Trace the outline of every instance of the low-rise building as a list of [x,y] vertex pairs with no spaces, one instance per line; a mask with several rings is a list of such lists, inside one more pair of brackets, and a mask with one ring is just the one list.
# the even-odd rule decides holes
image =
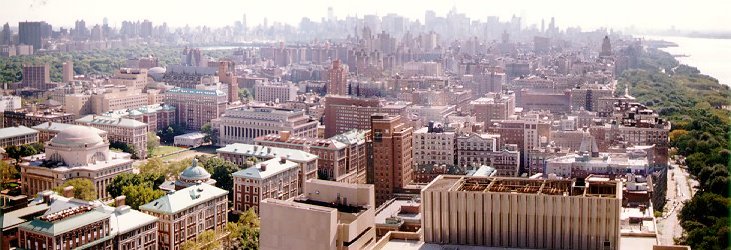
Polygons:
[[236,144],[230,144],[216,150],[217,154],[223,159],[234,163],[241,167],[247,167],[246,163],[249,157],[254,157],[261,161],[273,159],[279,157],[284,157],[288,160],[297,163],[300,169],[299,176],[298,187],[300,194],[302,191],[302,184],[309,179],[318,179],[317,172],[318,156],[301,150],[248,144],[234,143]]
[[25,126],[19,126],[13,127],[0,128],[0,147],[5,148],[9,146],[19,146],[25,144],[27,144],[39,142],[39,133],[37,130],[29,128]]
[[204,142],[204,140],[206,136],[206,134],[199,132],[191,132],[193,133],[189,133],[180,135],[174,137],[174,146],[182,147],[195,148],[201,146]]
[[48,144],[45,148],[45,153],[24,158],[20,165],[22,193],[31,194],[54,188],[61,185],[67,180],[75,178],[83,178],[91,180],[98,193],[98,198],[109,198],[105,188],[111,183],[113,178],[122,173],[132,173],[132,160],[127,153],[109,151],[109,142],[101,137],[96,130],[83,126],[75,126],[66,129],[57,134]]
[[[81,125],[66,123],[50,122],[46,122],[33,127],[31,127],[39,132],[39,141],[44,143],[49,141],[55,137],[59,133],[64,130],[72,127],[81,126]],[[107,132],[93,127],[87,127],[92,130],[93,130],[101,137],[106,141],[108,141]]]
[[207,230],[212,230],[218,233],[222,233],[225,229],[227,221],[228,201],[227,197],[228,191],[216,187],[208,184],[200,182],[196,184],[167,194],[149,203],[140,206],[141,211],[158,218],[157,225],[157,231],[158,243],[157,247],[151,249],[168,250],[177,250],[186,241],[193,240],[199,235]]
[[260,201],[269,198],[284,200],[297,196],[299,193],[299,165],[292,161],[287,160],[285,156],[273,159],[258,163],[254,166],[239,171],[232,174],[234,181],[234,212],[243,212],[252,209],[257,213],[260,213]]
[[413,133],[413,161],[415,165],[456,165],[456,149],[455,145],[456,141],[456,136],[454,132],[449,131],[445,131],[445,127],[440,124],[430,123],[429,126],[420,128]]
[[51,122],[72,123],[74,118],[73,114],[59,112],[48,110],[41,111],[35,112],[26,111],[20,110],[22,111],[5,111],[3,114],[3,119],[4,127],[22,126],[31,127],[38,125],[45,122]]
[[234,143],[247,143],[252,144],[257,137],[275,133],[282,131],[289,131],[293,136],[310,137],[316,137],[318,121],[312,119],[301,110],[296,110],[284,109],[267,106],[250,106],[226,110],[219,120],[220,128],[220,134],[219,139],[220,145],[224,145]]
[[44,214],[18,226],[18,248],[23,249],[53,249],[60,250],[83,249],[120,249],[139,250],[156,249],[157,243],[157,218],[135,210],[124,204],[124,196],[115,199],[115,207],[110,207],[98,201],[89,202],[73,198],[73,187],[68,187],[64,190],[66,197],[59,196],[51,191],[45,191],[39,194],[39,203],[33,206],[48,207]]
[[374,186],[369,184],[350,184],[312,179],[305,182],[305,190],[302,195],[288,200],[266,199],[261,203],[261,211],[260,248],[267,250],[284,249],[288,250],[307,249],[321,249],[325,250],[346,249],[369,249],[376,243],[375,208]]
[[148,128],[147,124],[136,120],[125,118],[117,118],[108,116],[89,115],[76,119],[76,123],[81,125],[93,127],[102,130],[107,131],[109,140],[111,142],[123,143],[134,146],[138,158],[142,159],[147,158],[147,150]]
[[254,99],[259,102],[271,102],[278,103],[290,101],[294,101],[297,96],[297,93],[299,89],[297,86],[292,83],[274,83],[266,82],[264,83],[256,84],[254,88],[255,89],[254,93],[255,95]]

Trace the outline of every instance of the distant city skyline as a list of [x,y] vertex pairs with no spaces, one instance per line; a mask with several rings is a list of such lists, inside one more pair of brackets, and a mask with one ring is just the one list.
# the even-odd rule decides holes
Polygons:
[[562,28],[581,26],[585,31],[603,27],[621,30],[630,27],[637,29],[667,30],[672,28],[685,31],[731,31],[725,24],[731,23],[731,16],[726,15],[731,6],[731,2],[719,0],[706,1],[701,4],[686,2],[669,3],[665,1],[632,1],[628,0],[593,2],[574,0],[556,2],[530,0],[508,1],[450,1],[428,0],[422,1],[408,0],[395,2],[383,0],[361,1],[285,1],[281,0],[267,1],[231,1],[217,0],[200,2],[188,0],[178,1],[144,1],[140,0],[110,1],[78,0],[73,1],[55,0],[7,1],[0,10],[1,23],[9,22],[14,27],[21,21],[46,21],[55,26],[72,27],[75,21],[83,19],[89,24],[101,24],[104,18],[108,18],[110,25],[118,27],[122,21],[147,19],[158,25],[166,22],[170,27],[198,26],[221,27],[230,25],[246,16],[248,27],[258,26],[267,18],[269,25],[279,22],[297,26],[304,16],[317,23],[327,17],[328,7],[332,7],[335,15],[339,20],[349,16],[362,16],[372,14],[381,16],[393,13],[423,22],[425,11],[432,10],[439,16],[444,16],[453,8],[473,19],[484,21],[489,16],[498,16],[502,20],[507,20],[514,15],[522,17],[524,26],[536,24],[540,28],[541,19],[548,21],[555,16],[557,25]]

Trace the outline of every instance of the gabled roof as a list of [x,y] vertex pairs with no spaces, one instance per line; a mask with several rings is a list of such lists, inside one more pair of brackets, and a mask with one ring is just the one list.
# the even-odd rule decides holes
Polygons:
[[215,198],[227,195],[228,191],[210,185],[205,183],[201,183],[165,195],[149,203],[140,206],[140,210],[164,214],[174,214],[188,208],[208,201]]
[[[263,180],[280,173],[294,168],[298,168],[298,164],[294,162],[287,160],[283,162],[279,159],[274,158],[257,164],[253,167],[250,167],[246,169],[240,170],[232,174],[234,177],[238,177],[250,179],[256,179]],[[266,170],[262,171],[262,165],[266,165]]]

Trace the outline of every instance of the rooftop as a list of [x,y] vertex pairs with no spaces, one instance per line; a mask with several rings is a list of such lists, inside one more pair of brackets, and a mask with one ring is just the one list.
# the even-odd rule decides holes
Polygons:
[[286,159],[296,162],[307,162],[318,158],[319,157],[301,150],[255,145],[239,143],[235,143],[233,144],[229,144],[222,148],[217,149],[216,152],[218,153],[241,154],[247,156],[251,156],[263,158],[267,158],[286,157]]
[[486,177],[468,176],[440,175],[422,190],[425,191],[447,191],[470,192],[511,193],[517,194],[518,193],[538,195],[575,196],[606,198],[621,198],[622,194],[621,182],[608,180],[588,180],[584,181],[568,180],[538,179],[531,179],[511,177]]
[[15,137],[29,135],[38,133],[38,131],[24,126],[18,126],[16,127],[12,127],[0,128],[0,139],[12,138]]
[[[232,174],[235,177],[239,177],[251,179],[257,179],[262,180],[291,169],[298,169],[298,164],[292,161],[286,160],[282,161],[281,159],[277,158],[272,159],[258,163],[255,166],[240,170]],[[262,166],[264,166],[265,170],[262,170]]]
[[186,209],[206,202],[215,198],[227,195],[228,191],[204,183],[200,183],[165,195],[149,203],[140,206],[140,210],[164,214],[174,214]]
[[122,127],[133,128],[147,126],[147,124],[133,119],[123,118],[118,118],[106,116],[91,115],[87,115],[76,120],[77,122],[82,123],[88,124],[107,125]]
[[[59,132],[68,128],[74,127],[77,126],[82,126],[80,125],[70,124],[66,123],[54,122],[45,122],[40,124],[33,127],[31,128],[41,131],[46,131]],[[100,135],[105,134],[108,132],[96,128],[90,127],[90,129],[95,131]]]
[[170,90],[166,93],[182,94],[199,95],[222,96],[226,95],[227,94],[220,90],[206,90],[187,88],[174,88]]

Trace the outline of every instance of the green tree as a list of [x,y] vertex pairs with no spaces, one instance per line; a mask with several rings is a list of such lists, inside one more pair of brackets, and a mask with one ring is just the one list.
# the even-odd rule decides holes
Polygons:
[[20,157],[21,159],[23,157],[21,151],[20,147],[16,146],[9,146],[5,148],[6,154],[7,154],[9,158],[13,159],[17,162],[16,163],[20,161]]
[[201,132],[205,134],[204,141],[208,143],[216,144],[218,141],[218,129],[214,128],[210,123],[206,123],[200,128]]
[[227,223],[226,228],[229,233],[228,238],[232,249],[258,249],[259,243],[260,222],[258,217],[251,207],[250,209],[241,214],[237,222],[231,222]]
[[141,184],[137,185],[126,186],[122,188],[122,194],[126,196],[126,204],[134,209],[138,209],[142,205],[146,204],[165,195],[165,192],[151,188],[148,184]]
[[18,171],[15,166],[12,165],[2,160],[0,160],[0,189],[5,187],[5,185],[7,181],[15,177],[18,173]]
[[64,182],[62,185],[57,187],[52,190],[62,195],[64,187],[73,186],[74,190],[74,197],[84,200],[91,201],[97,199],[97,191],[94,185],[91,180],[83,178],[74,178]]
[[165,181],[165,176],[159,173],[149,171],[147,172],[143,172],[140,174],[124,173],[117,175],[107,187],[106,190],[110,196],[115,197],[124,194],[123,189],[124,187],[133,186],[144,186],[149,187],[153,189],[157,187]]
[[160,139],[156,134],[152,132],[148,132],[147,135],[147,143],[146,148],[147,146],[148,155],[153,155],[154,152],[157,147],[160,146]]
[[[211,175],[212,179],[216,180],[216,186],[222,189],[227,190],[233,190],[233,179],[232,174],[240,169],[236,164],[217,157],[200,157],[200,161],[201,161],[204,167]],[[233,192],[229,192],[229,198],[232,199],[233,197]]]
[[243,102],[247,102],[253,98],[253,97],[249,91],[249,90],[245,88],[240,88],[238,92],[239,99]]

